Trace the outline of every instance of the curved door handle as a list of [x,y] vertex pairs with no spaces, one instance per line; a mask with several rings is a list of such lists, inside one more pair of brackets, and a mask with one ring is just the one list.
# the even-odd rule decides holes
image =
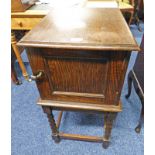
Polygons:
[[38,71],[36,75],[32,75],[30,76],[31,80],[39,80],[43,78],[44,74],[44,72],[42,71]]

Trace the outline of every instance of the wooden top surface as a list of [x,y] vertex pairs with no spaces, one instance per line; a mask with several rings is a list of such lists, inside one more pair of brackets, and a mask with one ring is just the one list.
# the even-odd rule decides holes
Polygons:
[[119,9],[99,9],[77,8],[67,8],[65,9],[55,9],[51,10],[49,14],[33,29],[25,36],[22,38],[18,44],[20,46],[37,47],[60,48],[74,49],[97,50],[120,50],[124,51],[140,50],[132,35],[129,28],[122,15]]

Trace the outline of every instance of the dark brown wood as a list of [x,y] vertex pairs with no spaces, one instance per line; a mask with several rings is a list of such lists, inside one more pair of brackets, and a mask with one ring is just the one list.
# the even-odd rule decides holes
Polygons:
[[144,35],[142,38],[140,49],[141,47],[141,52],[138,53],[137,58],[135,62],[135,64],[133,68],[134,72],[135,73],[138,80],[143,91],[144,93]]
[[144,118],[144,93],[140,84],[138,80],[134,71],[132,70],[131,70],[128,75],[128,94],[126,96],[127,100],[130,96],[132,87],[132,82],[134,87],[134,88],[136,92],[136,93],[138,96],[141,102],[142,106],[140,116],[137,127],[135,129],[136,132],[139,133],[140,133],[141,128]]
[[[19,41],[18,45],[26,47],[33,73],[35,75],[39,72],[44,73],[41,78],[36,80],[41,99],[39,100],[38,104],[48,109],[52,108],[52,110],[88,111],[99,112],[108,112],[107,115],[105,135],[102,139],[104,142],[104,147],[109,141],[112,127],[112,123],[117,112],[120,112],[122,109],[120,100],[120,96],[130,56],[132,50],[140,50],[132,35],[119,9],[90,9],[86,8],[80,9],[74,9],[68,8],[60,11],[53,10],[43,19],[43,21]],[[48,112],[49,121],[54,124],[51,127],[53,131],[57,136],[59,135],[55,125],[54,120]],[[73,139],[95,139],[86,137],[79,138],[78,136],[70,135],[62,135],[65,137],[70,137]]]
[[11,0],[11,12],[23,12],[27,9],[33,5],[34,5],[34,4],[36,0]]
[[11,62],[11,78],[13,82],[17,85],[23,84],[21,82],[17,77],[17,74],[15,68],[14,67],[14,63]]
[[128,75],[128,92],[126,96],[126,98],[129,98],[131,93],[132,85],[133,82],[133,85],[138,96],[140,100],[142,105],[141,112],[138,124],[136,128],[135,129],[136,132],[139,133],[141,129],[142,124],[144,119],[144,36],[143,36],[141,44],[141,52],[139,52],[134,65],[133,70],[130,71]]
[[112,127],[113,123],[116,118],[117,114],[116,112],[112,113],[113,112],[107,112],[103,114],[105,115],[104,118],[104,125],[105,131],[103,139],[103,147],[106,148],[109,146],[110,137],[111,135]]
[[19,81],[17,77],[16,73],[14,69],[14,67],[11,63],[11,78],[14,83],[18,85],[19,85]]
[[52,136],[53,140],[57,143],[60,142],[59,132],[56,125],[54,118],[54,116],[52,112],[52,109],[51,108],[46,106],[42,106],[44,113],[48,114],[47,115],[48,120],[52,131]]
[[[138,121],[138,125],[136,126],[135,130],[137,133],[140,133],[142,125],[144,121],[144,96],[141,93],[138,94],[139,97],[140,97],[141,103],[142,104],[141,113],[140,113],[139,121]],[[139,91],[140,92],[140,91]]]
[[110,51],[106,52],[84,51],[83,52],[70,50],[59,50],[58,54],[56,50],[42,49],[32,48],[28,50],[28,54],[30,61],[30,63],[34,71],[35,75],[39,70],[44,72],[46,76],[41,81],[37,81],[37,85],[40,91],[41,99],[45,100],[49,99],[53,101],[64,101],[89,103],[100,104],[108,104],[112,105],[114,102],[117,106],[119,102],[119,98],[123,84],[123,80],[125,76],[125,72],[123,72],[127,67],[128,61],[130,57],[130,52],[114,52]]
[[49,122],[50,125],[52,130],[52,136],[55,141],[58,142],[60,141],[60,137],[62,139],[79,140],[83,141],[98,142],[103,142],[103,147],[106,148],[107,148],[108,145],[106,145],[110,143],[109,142],[112,126],[112,123],[114,120],[116,116],[116,113],[105,113],[105,117],[106,119],[104,120],[105,126],[105,133],[104,137],[93,136],[77,134],[73,134],[60,132],[58,130],[60,123],[62,115],[62,111],[61,110],[58,117],[57,126],[55,123],[54,116],[53,116],[51,108],[47,106],[42,106],[42,107],[44,111],[47,115]]
[[128,92],[126,96],[126,98],[129,98],[131,94],[132,84],[132,80],[134,77],[133,76],[133,72],[131,70],[128,74],[128,80],[127,78],[128,86]]
[[[25,36],[23,38],[18,44],[19,45],[31,47],[36,47],[57,48],[77,49],[96,50],[124,50],[122,51],[140,50],[136,43],[119,9],[94,9],[72,8],[68,9],[62,9],[61,11],[56,9],[51,11],[34,29]],[[43,33],[43,29],[47,31]],[[69,15],[72,14],[72,16]]]

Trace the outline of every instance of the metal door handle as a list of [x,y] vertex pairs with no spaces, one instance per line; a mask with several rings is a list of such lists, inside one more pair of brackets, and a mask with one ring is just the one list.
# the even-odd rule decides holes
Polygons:
[[42,71],[38,71],[36,75],[32,75],[30,76],[31,80],[37,80],[42,79],[42,78],[44,74],[44,72]]

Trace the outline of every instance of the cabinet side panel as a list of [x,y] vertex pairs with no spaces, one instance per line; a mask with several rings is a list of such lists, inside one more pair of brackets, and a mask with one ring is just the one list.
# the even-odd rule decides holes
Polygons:
[[105,101],[106,103],[111,104],[118,105],[120,98],[121,93],[124,82],[125,77],[131,52],[123,52],[119,51],[121,52],[111,52],[110,57],[109,65],[108,76],[108,81],[106,95],[107,97]]
[[[29,60],[31,68],[32,68],[33,75],[37,74],[38,72],[39,71],[43,71],[44,73],[45,68],[44,70],[44,65],[43,58],[40,52],[40,49],[38,48],[28,48],[26,49],[28,56]],[[46,99],[50,98],[50,88],[48,79],[46,75],[46,73],[42,80],[40,80],[36,81],[37,85],[40,95],[41,99]]]

